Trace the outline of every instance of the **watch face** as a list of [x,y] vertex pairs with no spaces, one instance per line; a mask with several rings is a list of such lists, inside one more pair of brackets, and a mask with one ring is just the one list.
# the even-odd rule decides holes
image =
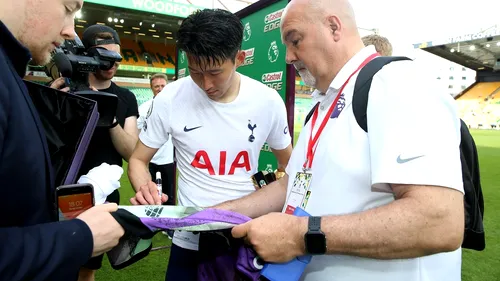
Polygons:
[[310,254],[324,254],[326,251],[326,239],[324,234],[320,232],[316,232],[318,233],[308,233],[305,240],[307,252]]

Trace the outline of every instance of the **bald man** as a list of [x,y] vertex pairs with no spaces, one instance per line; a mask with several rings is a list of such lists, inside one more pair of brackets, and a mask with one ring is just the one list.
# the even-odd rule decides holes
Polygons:
[[[419,73],[413,61],[398,61],[387,65],[373,77],[367,114],[369,132],[365,133],[356,122],[351,104],[355,82],[360,69],[378,55],[374,46],[364,46],[357,29],[353,11],[348,1],[339,0],[292,0],[286,8],[281,24],[282,39],[287,48],[286,62],[294,65],[302,77],[310,77],[315,87],[319,105],[301,133],[286,170],[285,177],[242,199],[224,203],[216,207],[242,213],[256,219],[232,229],[233,237],[246,239],[266,262],[286,262],[298,256],[314,255],[301,278],[307,281],[320,280],[353,281],[357,280],[388,281],[461,280],[461,245],[464,229],[463,189],[459,148],[460,138],[460,123],[452,97],[440,92],[432,77]],[[290,216],[298,206],[304,209],[311,217]]]

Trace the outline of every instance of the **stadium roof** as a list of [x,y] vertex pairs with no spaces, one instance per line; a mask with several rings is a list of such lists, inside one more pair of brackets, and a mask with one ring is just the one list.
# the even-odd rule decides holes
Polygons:
[[234,13],[258,1],[259,0],[174,0],[177,2],[197,6],[208,8],[217,8],[224,9],[230,11]]
[[500,26],[495,26],[486,30],[473,34],[467,34],[459,36],[447,38],[443,40],[430,41],[414,44],[414,48],[418,48],[464,66],[477,71],[500,71]]
[[234,13],[258,1],[259,0],[181,0],[159,1],[155,2],[147,0],[86,0],[83,8],[75,20],[75,24],[77,31],[81,31],[85,28],[96,23],[105,24],[111,26],[119,33],[121,37],[129,37],[140,36],[153,41],[159,41],[165,43],[173,43],[180,23],[180,19],[186,16],[192,9],[199,8],[219,8],[228,10]]

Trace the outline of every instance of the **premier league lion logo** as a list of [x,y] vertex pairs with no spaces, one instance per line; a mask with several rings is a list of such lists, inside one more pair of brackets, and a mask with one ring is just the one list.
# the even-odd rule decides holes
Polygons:
[[251,37],[252,32],[251,31],[251,27],[249,22],[247,22],[244,27],[244,31],[243,38],[244,41],[248,41]]
[[276,41],[272,41],[270,47],[268,51],[268,58],[271,63],[272,63],[276,62],[279,56],[279,49],[277,44]]

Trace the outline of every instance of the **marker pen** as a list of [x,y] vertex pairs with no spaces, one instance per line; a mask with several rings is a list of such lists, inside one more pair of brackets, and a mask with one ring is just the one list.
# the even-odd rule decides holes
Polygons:
[[158,195],[159,195],[161,201],[162,195],[162,183],[161,172],[158,171],[156,174],[156,183],[158,191]]

